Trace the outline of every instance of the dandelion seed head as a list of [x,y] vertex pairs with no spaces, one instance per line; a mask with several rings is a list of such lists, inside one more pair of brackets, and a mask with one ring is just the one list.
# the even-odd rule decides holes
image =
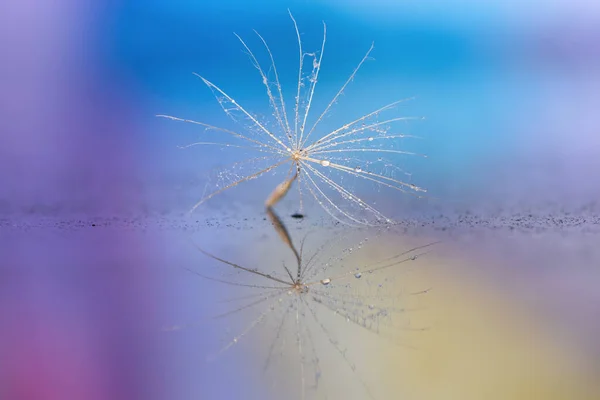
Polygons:
[[[323,123],[332,113],[370,56],[374,46],[369,47],[337,92],[324,107],[319,109],[315,100],[319,94],[318,86],[327,37],[325,24],[320,51],[305,51],[296,20],[292,17],[299,52],[297,78],[292,97],[286,98],[274,56],[266,40],[257,32],[257,49],[248,39],[236,35],[252,66],[257,70],[268,101],[269,111],[252,112],[234,98],[235,94],[227,93],[216,84],[201,76],[197,75],[212,92],[226,115],[232,119],[237,128],[225,128],[198,121],[170,116],[161,116],[169,119],[197,125],[205,129],[211,140],[197,142],[184,147],[215,146],[244,158],[222,169],[229,170],[203,194],[191,211],[219,194],[266,175],[286,171],[295,166],[298,172],[297,189],[301,211],[305,204],[315,204],[334,220],[350,225],[370,225],[386,223],[392,220],[376,207],[375,199],[369,197],[371,193],[387,190],[391,193],[404,193],[425,192],[422,188],[406,180],[398,159],[405,156],[421,156],[404,149],[403,138],[411,137],[399,130],[407,121],[419,118],[391,114],[403,100],[384,105],[366,114],[352,117],[340,124],[338,128],[323,128]],[[319,166],[329,168],[325,172]],[[385,165],[375,163],[384,161]]]

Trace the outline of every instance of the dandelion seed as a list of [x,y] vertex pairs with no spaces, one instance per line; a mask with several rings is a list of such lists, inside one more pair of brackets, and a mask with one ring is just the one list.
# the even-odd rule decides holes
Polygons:
[[[292,100],[284,98],[283,89],[273,54],[266,41],[259,33],[255,32],[267,56],[261,61],[244,39],[236,35],[252,64],[257,70],[268,99],[271,115],[267,120],[259,118],[213,82],[200,75],[195,74],[212,92],[223,110],[241,129],[233,130],[189,119],[165,115],[160,116],[171,120],[194,124],[205,129],[205,135],[212,137],[210,141],[196,143],[184,147],[200,145],[220,146],[228,151],[238,151],[244,154],[259,154],[265,156],[260,160],[255,156],[246,159],[245,168],[237,168],[222,179],[192,207],[191,212],[210,199],[241,184],[280,170],[287,165],[298,172],[297,186],[301,214],[307,197],[317,204],[334,220],[351,225],[370,225],[388,223],[392,220],[376,208],[374,202],[362,198],[362,185],[371,185],[394,192],[415,194],[426,190],[397,178],[394,169],[387,166],[375,169],[370,157],[384,154],[397,157],[417,154],[400,149],[400,139],[410,136],[393,131],[397,123],[418,119],[413,117],[383,117],[391,112],[404,100],[392,102],[364,115],[353,118],[336,129],[325,131],[320,125],[331,112],[370,55],[373,49],[371,45],[345,82],[325,107],[315,115],[313,108],[317,84],[322,66],[327,34],[324,24],[320,51],[305,52],[296,19],[290,13],[297,39],[298,51],[298,69],[295,94]],[[370,170],[351,166],[357,160]],[[329,168],[326,174],[319,170],[318,165]],[[312,58],[312,63],[306,62],[305,57]],[[365,186],[364,192],[368,195],[369,191]]]

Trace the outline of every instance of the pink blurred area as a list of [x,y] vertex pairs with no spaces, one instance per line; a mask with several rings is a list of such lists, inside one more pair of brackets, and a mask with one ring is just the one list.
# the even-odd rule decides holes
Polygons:
[[0,399],[143,399],[162,398],[162,382],[158,373],[162,352],[158,341],[159,327],[157,320],[158,299],[155,269],[143,242],[129,234],[108,229],[90,233],[76,233],[53,230],[21,232],[14,230],[3,230],[1,235],[3,263],[1,270],[0,299],[0,317],[2,333],[0,337]]
[[[0,398],[8,400],[29,399],[148,399],[164,397],[158,368],[163,353],[156,341],[156,321],[159,298],[155,262],[161,256],[156,249],[157,238],[106,228],[57,223],[51,228],[35,229],[36,220],[43,217],[79,214],[109,215],[116,210],[127,209],[135,200],[134,196],[125,194],[128,182],[142,156],[128,145],[128,137],[137,129],[130,123],[127,101],[117,97],[94,49],[97,25],[102,16],[101,2],[74,0],[47,2],[25,0],[3,2],[0,6],[0,88],[0,280]],[[19,225],[19,218],[28,218],[30,229]]]

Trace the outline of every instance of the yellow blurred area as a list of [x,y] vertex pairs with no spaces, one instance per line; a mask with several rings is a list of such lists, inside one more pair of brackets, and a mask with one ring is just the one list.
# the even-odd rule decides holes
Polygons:
[[580,399],[600,399],[600,386],[592,380],[591,361],[583,359],[584,350],[576,343],[569,343],[555,335],[552,326],[558,321],[546,321],[531,312],[516,294],[495,286],[493,282],[474,277],[468,271],[479,269],[472,257],[455,253],[444,244],[439,249],[427,256],[427,268],[420,268],[410,274],[410,285],[433,287],[427,298],[427,311],[418,314],[421,320],[433,328],[426,333],[411,336],[411,343],[419,350],[411,351],[393,346],[387,347],[374,362],[382,364],[381,385],[385,382],[387,399],[405,398],[435,400],[459,399],[463,400],[498,399],[526,400],[533,399],[557,400]]

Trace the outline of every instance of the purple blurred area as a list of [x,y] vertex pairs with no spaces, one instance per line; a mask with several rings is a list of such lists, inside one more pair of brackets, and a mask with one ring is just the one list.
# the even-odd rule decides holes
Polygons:
[[137,166],[143,162],[141,155],[128,141],[136,129],[130,122],[127,100],[117,93],[108,73],[103,67],[97,51],[98,27],[104,15],[103,2],[72,0],[48,2],[26,0],[2,2],[0,6],[0,153],[0,327],[0,398],[8,400],[27,399],[143,399],[164,398],[159,369],[162,352],[156,341],[159,295],[155,263],[161,256],[155,245],[157,238],[136,235],[122,230],[94,230],[94,226],[56,224],[44,230],[19,228],[20,220],[26,218],[34,225],[44,216],[79,215],[111,215],[116,211],[129,208],[135,198],[126,190]]
[[[4,202],[2,214],[44,213],[48,215],[70,213],[111,213],[132,201],[124,196],[126,182],[134,173],[133,169],[141,159],[128,142],[135,128],[131,126],[127,102],[119,92],[102,66],[97,49],[97,19],[90,19],[91,15],[102,11],[87,2],[63,1],[46,9],[34,2],[4,3],[2,15],[2,52],[5,60],[2,64],[2,94],[0,98],[2,117],[2,131],[0,151],[2,185],[0,195]],[[43,205],[47,210],[35,209],[36,205]]]

